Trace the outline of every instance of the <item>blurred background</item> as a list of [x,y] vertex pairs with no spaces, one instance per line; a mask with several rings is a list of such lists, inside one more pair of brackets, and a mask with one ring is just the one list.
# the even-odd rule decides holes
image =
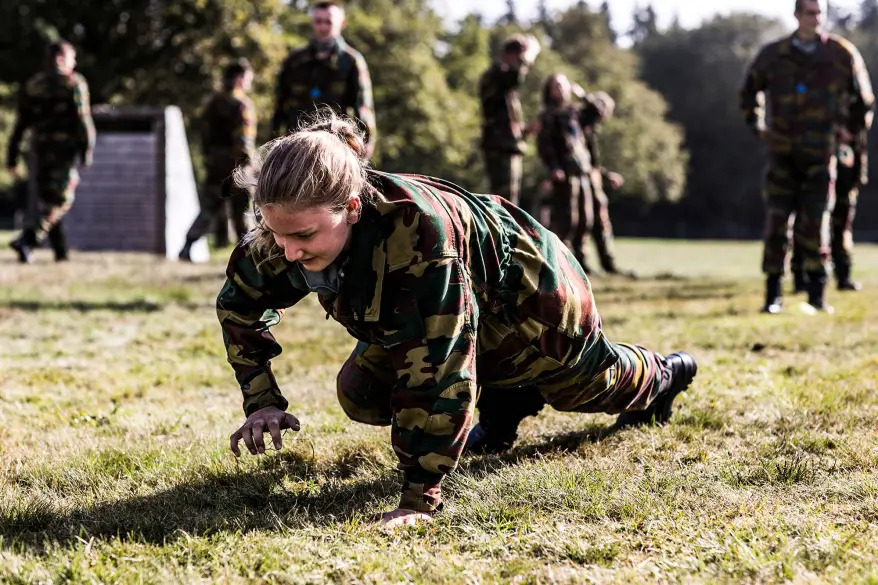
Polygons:
[[[480,117],[475,85],[501,42],[512,32],[528,30],[545,42],[521,94],[528,120],[538,114],[539,88],[548,74],[560,70],[589,90],[603,89],[617,99],[616,116],[603,128],[602,145],[606,167],[623,173],[628,181],[611,202],[615,231],[622,236],[706,238],[760,238],[763,212],[760,189],[765,156],[763,148],[745,127],[737,108],[737,90],[746,65],[762,44],[794,30],[794,0],[727,0],[723,2],[679,0],[634,1],[482,0],[476,14],[469,9],[474,3],[451,0],[354,0],[345,3],[349,19],[344,37],[366,57],[372,77],[379,134],[375,165],[384,170],[424,173],[449,178],[476,192],[487,188],[478,145]],[[197,178],[202,176],[196,117],[228,58],[242,56],[251,59],[257,74],[253,97],[260,114],[259,143],[268,139],[276,72],[289,49],[305,43],[310,33],[307,0],[105,0],[98,4],[63,0],[6,0],[0,4],[0,148],[5,155],[19,84],[41,68],[44,44],[58,36],[71,41],[78,51],[78,70],[89,80],[93,105],[180,106],[186,123]],[[828,7],[827,29],[852,40],[862,52],[874,80],[878,71],[878,0],[834,0]],[[862,191],[855,231],[857,240],[878,240],[878,185],[869,185]],[[0,174],[0,228],[11,228],[17,195],[4,164]],[[544,172],[532,149],[527,158],[523,198],[533,195]],[[878,175],[878,141],[872,140],[872,176]]]

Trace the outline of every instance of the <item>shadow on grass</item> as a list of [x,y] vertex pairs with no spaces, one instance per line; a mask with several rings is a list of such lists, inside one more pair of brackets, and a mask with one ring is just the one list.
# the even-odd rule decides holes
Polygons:
[[85,301],[55,301],[51,300],[39,301],[27,301],[15,300],[13,301],[0,302],[0,308],[15,309],[28,312],[53,311],[73,311],[85,313],[95,311],[106,311],[146,313],[159,311],[164,307],[157,303],[145,300],[137,300],[120,302],[112,301],[101,301],[97,302]]
[[[398,474],[389,469],[377,474],[357,472],[356,462],[344,457],[316,469],[313,458],[292,452],[283,452],[264,459],[256,470],[205,474],[198,478],[152,494],[116,501],[109,501],[65,511],[40,496],[17,502],[0,502],[0,540],[3,548],[24,548],[42,550],[51,543],[71,544],[92,538],[113,538],[161,545],[192,534],[202,536],[223,532],[239,533],[283,527],[325,526],[332,523],[363,517],[380,509],[397,495],[400,484]],[[583,444],[597,442],[618,431],[616,427],[594,426],[586,430],[550,437],[539,443],[524,444],[498,456],[466,456],[461,461],[457,473],[468,475],[488,473],[518,461],[538,458],[548,452],[571,452]],[[295,492],[285,489],[284,479],[298,479]]]

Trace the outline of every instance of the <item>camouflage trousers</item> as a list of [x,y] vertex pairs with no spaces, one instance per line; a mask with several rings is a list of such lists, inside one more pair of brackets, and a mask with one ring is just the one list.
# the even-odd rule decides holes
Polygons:
[[489,182],[489,190],[491,194],[500,195],[514,204],[519,204],[522,175],[522,155],[501,151],[484,149],[485,167]]
[[[622,412],[643,410],[649,406],[657,395],[666,372],[663,356],[642,347],[628,344],[611,344],[602,338],[600,343],[607,343],[616,359],[605,360],[594,372],[593,366],[576,365],[566,368],[547,377],[535,374],[533,384],[519,383],[512,387],[500,381],[494,384],[481,382],[477,404],[481,418],[507,418],[516,425],[526,416],[535,415],[545,403],[560,411],[613,414]],[[353,420],[372,425],[385,426],[391,424],[394,413],[391,404],[391,395],[398,381],[388,351],[380,346],[359,342],[340,370],[337,380],[338,399],[345,413]],[[586,356],[578,362],[585,365],[594,361]]]
[[44,153],[40,152],[32,161],[31,171],[34,175],[32,183],[36,191],[38,208],[37,215],[32,224],[32,229],[27,231],[28,245],[35,246],[44,240],[50,233],[62,230],[61,222],[73,204],[75,196],[75,190],[79,182],[79,176],[76,166],[76,160],[72,157],[60,157],[54,152]]
[[609,272],[616,271],[613,233],[609,212],[609,202],[603,187],[603,179],[600,169],[592,169],[589,173],[592,197],[593,225],[590,232],[595,243],[602,268]]
[[789,250],[789,235],[794,217],[798,225],[794,235],[797,243],[801,247],[803,268],[807,273],[825,276],[830,254],[829,213],[833,206],[836,169],[835,156],[828,161],[810,160],[795,156],[773,154],[768,167],[765,188],[766,214],[764,236],[763,272],[770,275],[784,274],[787,254]]
[[573,175],[562,181],[552,181],[551,210],[549,228],[571,251],[578,262],[585,268],[586,262],[587,238],[594,226],[594,202],[590,183],[587,176],[579,176]]
[[[852,265],[853,249],[853,223],[855,219],[860,180],[860,171],[852,166],[838,164],[835,188],[835,202],[830,215],[830,237],[831,259],[836,272],[847,270],[848,274]],[[799,241],[803,238],[794,236],[791,263],[792,270],[803,271],[803,252]],[[794,234],[801,228],[798,219],[794,224],[793,232]]]
[[[217,222],[227,222],[226,204],[231,204],[231,217],[234,230],[239,241],[249,230],[247,215],[250,209],[250,196],[247,191],[239,188],[234,185],[229,173],[224,176],[220,173],[219,176],[209,174],[204,184],[201,205],[201,210],[189,230],[186,237],[187,241],[192,242],[196,241],[209,232],[212,226],[216,226]],[[217,246],[221,247],[228,244],[226,235],[225,242],[223,237],[228,231],[220,224],[217,228]]]

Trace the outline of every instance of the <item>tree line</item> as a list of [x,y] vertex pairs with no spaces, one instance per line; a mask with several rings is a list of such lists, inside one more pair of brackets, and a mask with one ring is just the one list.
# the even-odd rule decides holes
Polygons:
[[[444,22],[426,0],[352,0],[345,2],[348,24],[344,37],[366,57],[372,77],[379,136],[374,164],[383,170],[414,172],[443,176],[477,192],[488,188],[478,147],[480,117],[476,82],[504,39],[513,32],[532,32],[545,45],[521,92],[526,119],[538,115],[541,84],[550,73],[563,72],[589,90],[603,89],[617,100],[616,116],[603,127],[600,139],[605,166],[623,173],[628,181],[611,203],[618,233],[627,235],[745,237],[758,236],[761,226],[760,180],[764,158],[737,111],[737,88],[746,64],[761,44],[786,32],[776,22],[751,13],[719,17],[691,30],[675,25],[660,31],[651,6],[637,11],[633,31],[613,31],[606,2],[599,6],[581,1],[554,13],[541,1],[538,15],[532,22],[518,17],[514,0],[507,1],[508,11],[498,22],[488,22],[474,13],[455,23]],[[178,105],[185,115],[192,145],[198,129],[198,113],[227,58],[248,57],[257,73],[253,96],[260,113],[260,141],[268,140],[275,76],[288,49],[306,43],[310,30],[306,0],[104,0],[100,8],[61,0],[11,0],[0,5],[0,146],[5,151],[18,86],[41,67],[43,48],[48,40],[62,36],[78,48],[78,69],[89,79],[93,104]],[[870,67],[878,63],[878,0],[865,0],[859,14],[833,14],[832,25],[857,43]],[[545,173],[532,147],[525,160],[523,195],[534,194]],[[10,215],[11,199],[10,178],[0,170],[0,217]],[[878,207],[865,203],[858,224],[878,215]],[[622,34],[634,41],[630,48],[618,45]]]

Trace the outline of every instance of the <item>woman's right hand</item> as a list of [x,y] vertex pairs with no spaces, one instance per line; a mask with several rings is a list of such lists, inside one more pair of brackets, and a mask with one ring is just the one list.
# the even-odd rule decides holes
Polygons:
[[296,417],[273,406],[267,406],[252,413],[246,420],[243,425],[230,436],[230,448],[236,457],[240,457],[239,441],[243,440],[252,455],[265,453],[264,434],[266,429],[270,432],[275,448],[280,450],[282,446],[281,430],[285,429],[300,430],[300,423]]

